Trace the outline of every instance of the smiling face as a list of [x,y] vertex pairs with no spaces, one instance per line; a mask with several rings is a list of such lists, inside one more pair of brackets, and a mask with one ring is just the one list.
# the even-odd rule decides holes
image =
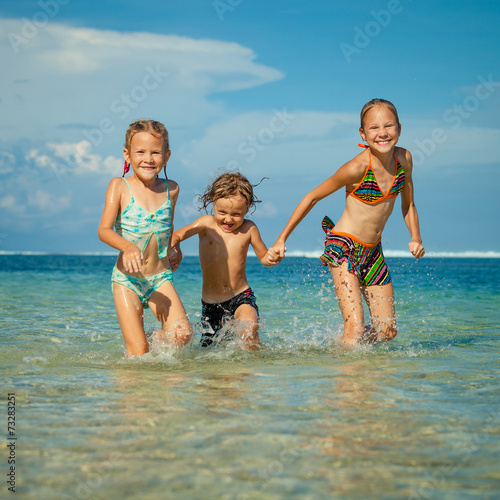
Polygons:
[[155,179],[159,172],[166,164],[170,155],[170,151],[164,151],[165,143],[163,138],[152,134],[148,132],[139,132],[134,134],[130,142],[130,147],[123,150],[125,160],[130,163],[135,175],[144,181]]
[[236,231],[243,223],[245,219],[244,218],[248,210],[247,200],[242,195],[238,195],[229,197],[217,199],[213,204],[214,216],[216,223],[224,232],[229,233]]
[[364,116],[362,125],[360,132],[362,139],[367,142],[371,149],[384,153],[391,151],[395,146],[398,141],[401,129],[396,116],[388,107],[382,104],[373,107],[368,110]]

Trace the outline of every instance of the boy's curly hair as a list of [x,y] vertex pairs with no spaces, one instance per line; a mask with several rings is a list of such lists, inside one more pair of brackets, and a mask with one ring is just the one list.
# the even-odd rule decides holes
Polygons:
[[262,202],[254,194],[253,188],[260,184],[264,178],[257,185],[252,185],[245,176],[238,172],[226,172],[216,178],[206,189],[203,195],[200,195],[199,199],[203,209],[208,213],[207,207],[211,204],[215,203],[218,199],[231,197],[240,195],[247,201],[247,209],[254,208],[256,204]]

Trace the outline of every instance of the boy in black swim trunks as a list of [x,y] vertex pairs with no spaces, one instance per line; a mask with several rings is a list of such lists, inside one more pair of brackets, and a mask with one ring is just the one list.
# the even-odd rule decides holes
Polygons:
[[270,257],[257,227],[252,221],[245,219],[248,210],[258,202],[253,192],[253,187],[247,179],[239,173],[224,173],[208,186],[201,200],[204,210],[208,205],[213,204],[213,215],[204,215],[192,223],[174,232],[171,240],[172,252],[169,257],[173,270],[178,267],[181,257],[179,249],[180,242],[197,234],[199,238],[199,258],[203,277],[202,296],[202,320],[208,322],[213,331],[204,334],[201,341],[202,346],[211,345],[218,332],[226,321],[233,318],[243,322],[242,337],[245,349],[256,350],[260,343],[258,334],[259,318],[255,296],[248,284],[246,276],[246,262],[248,249],[251,244],[256,255],[264,266],[274,266],[280,262]]

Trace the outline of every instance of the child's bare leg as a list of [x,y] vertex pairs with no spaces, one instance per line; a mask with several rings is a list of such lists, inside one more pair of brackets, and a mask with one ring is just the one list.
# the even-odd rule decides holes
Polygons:
[[172,283],[173,282],[167,281],[160,286],[149,298],[148,304],[156,318],[161,322],[163,331],[159,338],[172,343],[177,347],[181,347],[187,344],[190,340],[193,333],[191,324],[188,319],[183,305]]
[[371,328],[366,334],[365,339],[366,341],[375,343],[388,341],[394,338],[397,334],[397,326],[395,313],[393,285],[390,283],[386,285],[375,285],[364,288],[363,293],[370,309],[371,323]]
[[344,333],[342,338],[342,342],[353,346],[362,340],[364,332],[364,314],[362,294],[358,278],[353,274],[349,272],[347,263],[344,263],[341,267],[329,266],[332,275],[336,297],[343,317],[344,325]]
[[137,294],[130,289],[117,283],[113,283],[113,295],[118,319],[127,351],[129,356],[142,355],[148,352],[148,345],[143,326],[143,305]]
[[259,319],[256,309],[249,304],[242,304],[235,310],[234,318],[242,322],[243,328],[241,336],[245,349],[250,350],[257,350],[261,345],[258,333],[259,325]]

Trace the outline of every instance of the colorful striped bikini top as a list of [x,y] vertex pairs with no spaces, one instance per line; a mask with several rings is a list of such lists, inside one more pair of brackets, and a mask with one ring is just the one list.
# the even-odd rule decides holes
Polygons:
[[[371,164],[371,152],[369,151],[370,158],[368,166],[360,183],[350,192],[346,190],[347,194],[365,203],[372,204],[378,203],[387,198],[395,198],[400,193],[404,186],[405,178],[404,170],[394,154],[395,164],[395,172],[392,184],[387,193],[384,194],[381,190],[376,180]],[[368,146],[361,144],[358,146],[367,148]]]
[[158,243],[158,257],[161,259],[167,256],[168,244],[172,227],[172,205],[170,199],[168,187],[168,182],[166,182],[166,190],[167,198],[163,205],[153,212],[148,211],[135,202],[128,180],[124,179],[129,189],[131,197],[131,201],[127,206],[117,217],[115,223],[115,230],[118,235],[138,246],[142,252],[144,252],[153,234],[155,235]]

